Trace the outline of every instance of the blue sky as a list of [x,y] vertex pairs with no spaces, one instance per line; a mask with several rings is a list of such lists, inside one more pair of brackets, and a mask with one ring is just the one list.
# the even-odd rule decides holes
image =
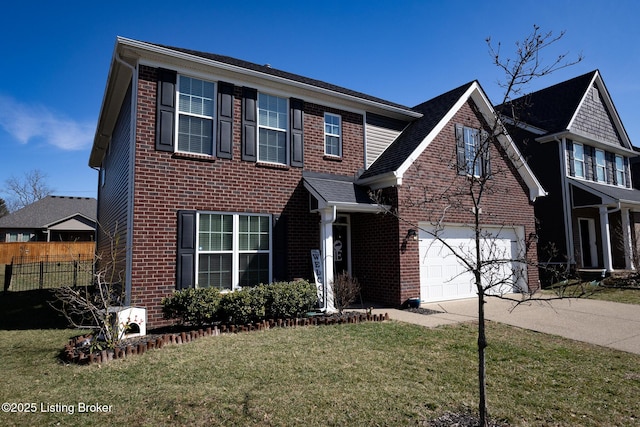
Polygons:
[[413,106],[476,78],[494,102],[500,101],[502,93],[496,82],[504,77],[491,62],[485,39],[501,42],[503,54],[513,57],[514,43],[530,33],[534,24],[555,34],[566,31],[565,37],[542,57],[550,61],[560,53],[585,56],[579,64],[533,82],[528,89],[536,90],[599,68],[632,143],[640,147],[640,71],[640,3],[635,0],[612,1],[564,0],[530,2],[445,0],[441,1],[277,1],[165,1],[145,2],[38,1],[6,3],[0,15],[0,139],[0,198],[7,177],[22,177],[28,170],[39,169],[47,175],[46,181],[57,195],[96,197],[97,173],[87,165],[116,36],[223,54],[322,80],[409,106]]

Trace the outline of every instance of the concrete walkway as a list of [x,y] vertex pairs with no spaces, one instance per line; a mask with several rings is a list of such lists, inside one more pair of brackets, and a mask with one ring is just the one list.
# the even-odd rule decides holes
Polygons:
[[[487,319],[531,330],[607,347],[640,355],[640,305],[626,304],[587,299],[569,299],[544,302],[534,301],[521,304],[515,308],[513,302],[489,297],[485,311]],[[421,307],[442,312],[438,314],[424,315],[401,310],[380,308],[374,309],[374,313],[389,313],[390,319],[431,327],[477,320],[477,299],[472,299],[425,304]]]

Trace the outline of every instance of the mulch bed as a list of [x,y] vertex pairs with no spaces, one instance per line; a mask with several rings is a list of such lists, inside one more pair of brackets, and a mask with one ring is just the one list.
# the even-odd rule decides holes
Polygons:
[[227,333],[234,333],[258,331],[281,327],[313,326],[368,322],[370,321],[377,322],[389,320],[389,313],[379,314],[352,312],[346,312],[327,315],[319,315],[305,318],[285,319],[272,319],[246,325],[231,325],[223,324],[194,329],[179,327],[165,328],[149,332],[147,335],[125,339],[114,349],[97,350],[92,351],[92,343],[94,339],[92,334],[83,335],[72,338],[61,352],[60,359],[65,363],[88,365],[96,363],[105,363],[115,360],[142,354],[149,350],[162,348],[167,345],[188,343],[202,337],[217,336]]

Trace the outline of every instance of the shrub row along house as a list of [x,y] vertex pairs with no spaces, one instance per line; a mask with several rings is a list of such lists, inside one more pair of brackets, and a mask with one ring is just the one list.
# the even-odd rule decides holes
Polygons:
[[[522,289],[539,287],[539,275],[535,265],[537,245],[534,202],[546,192],[522,158],[514,141],[505,133],[479,154],[481,136],[495,124],[495,111],[477,80],[411,108],[331,84],[233,58],[122,38],[117,39],[89,165],[100,169],[98,197],[98,252],[109,251],[115,237],[126,248],[118,266],[123,272],[127,303],[147,307],[149,327],[162,324],[160,300],[178,288],[211,287],[229,290],[264,283],[301,278],[315,280],[311,252],[319,253],[321,305],[331,309],[330,288],[335,272],[347,271],[360,280],[363,300],[398,306],[410,298],[432,301],[475,296],[471,278],[430,232],[436,228],[440,238],[454,248],[471,247],[474,213],[480,212],[483,228],[492,231],[496,247],[509,258],[531,261],[506,263],[501,274],[517,276],[513,286]],[[477,210],[467,201],[452,196],[473,177],[492,173],[491,185]]]

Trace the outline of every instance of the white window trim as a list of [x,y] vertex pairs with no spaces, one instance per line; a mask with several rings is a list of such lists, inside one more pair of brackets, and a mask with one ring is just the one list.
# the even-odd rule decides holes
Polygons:
[[[280,166],[289,164],[290,155],[289,144],[290,133],[289,128],[289,124],[290,120],[289,115],[290,108],[289,99],[283,96],[276,95],[266,92],[258,92],[258,97],[256,103],[256,119],[257,133],[256,137],[257,153],[257,162],[265,164],[271,164]],[[261,94],[286,100],[285,117],[286,121],[284,129],[263,125],[260,124],[260,115],[259,100]],[[285,134],[285,158],[283,163],[264,160],[260,159],[260,129],[264,129],[282,132]]]
[[[614,162],[614,169],[615,173],[616,185],[622,187],[626,187],[626,174],[624,161],[624,157],[619,155],[615,155]],[[617,159],[621,159],[622,164],[622,168],[618,169]],[[621,174],[622,178],[620,181],[618,178],[618,174]]]
[[[573,164],[574,173],[574,177],[584,179],[586,174],[585,173],[585,167],[584,150],[584,146],[583,144],[574,142],[572,147],[573,151],[573,158],[574,166]],[[579,146],[582,148],[582,156],[579,160],[576,154],[576,147]],[[576,167],[578,162],[582,164],[582,175],[578,175],[578,168]]]
[[[596,168],[596,173],[594,179],[596,182],[605,183],[607,182],[606,161],[606,155],[603,149],[595,149],[595,153],[594,160]],[[603,163],[602,165],[598,164],[598,153],[602,153],[602,159]],[[603,174],[603,180],[599,179],[598,174],[598,170],[602,170]]]
[[[342,147],[342,116],[337,114],[326,112],[324,114],[324,154],[328,156],[338,157],[342,157],[343,152]],[[338,138],[338,154],[327,153],[327,137],[329,136]],[[327,117],[333,117],[338,119],[338,128],[339,134],[332,133],[328,133],[326,129],[327,121]]]
[[[204,211],[198,211],[196,217],[196,242],[195,265],[195,287],[199,288],[199,262],[200,254],[219,254],[230,253],[232,256],[232,277],[231,290],[237,290],[241,288],[239,284],[240,280],[239,260],[241,254],[254,253],[268,253],[269,257],[269,264],[268,283],[272,282],[273,274],[272,260],[273,254],[273,230],[269,228],[269,250],[239,250],[239,228],[241,216],[262,217],[268,217],[270,225],[273,217],[269,214],[246,213],[234,212]],[[199,249],[200,245],[199,238],[200,240],[200,219],[201,215],[227,215],[232,216],[232,249],[225,251],[202,251]]]
[[[175,103],[174,152],[198,156],[214,157],[216,153],[216,121],[217,99],[217,82],[203,78],[185,74],[178,74],[176,78]],[[211,150],[211,154],[202,153],[198,153],[190,151],[183,151],[179,149],[179,133],[180,115],[195,117],[210,120],[212,125]],[[212,109],[212,116],[201,115],[180,111],[180,77],[184,77],[211,83],[213,84]]]

